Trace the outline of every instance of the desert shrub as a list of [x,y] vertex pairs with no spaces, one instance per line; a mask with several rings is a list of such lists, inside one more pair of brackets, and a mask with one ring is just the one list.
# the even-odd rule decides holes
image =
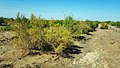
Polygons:
[[106,23],[113,26],[120,27],[120,21],[115,21],[117,22],[113,21],[105,21],[101,23]]
[[42,40],[41,36],[44,35],[43,32],[43,26],[41,22],[43,20],[41,20],[37,18],[33,15],[31,15],[31,17],[30,22],[28,22],[22,21],[16,24],[16,29],[15,30],[17,33],[19,38],[15,39],[15,42],[14,40],[13,45],[17,48],[21,48],[27,50],[31,50],[36,48],[39,49],[43,49],[41,48],[42,46]]
[[72,34],[74,35],[87,34],[91,31],[95,31],[95,30],[98,26],[99,22],[97,21],[92,21],[88,20],[84,21],[78,21],[73,19],[72,16],[67,16],[69,17],[66,17],[64,21],[63,21],[65,26],[71,33]]
[[3,23],[4,23],[4,18],[2,17],[0,17],[0,24]]
[[76,29],[76,27],[79,22],[79,21],[74,20],[72,16],[69,16],[65,18],[63,22],[64,22],[64,26],[72,33],[74,33]]
[[60,26],[64,25],[64,24],[63,20],[57,20],[56,19],[55,24],[62,25]]
[[101,23],[101,25],[100,29],[108,29],[108,24],[106,23]]
[[[21,48],[29,51],[37,50],[45,52],[43,51],[49,51],[54,52],[59,54],[62,53],[62,52],[65,48],[71,44],[72,44],[72,37],[69,31],[63,26],[62,26],[55,24],[49,25],[49,27],[45,26],[46,22],[45,20],[38,18],[35,17],[37,16],[32,15],[30,19],[30,23],[27,23],[23,21],[23,22],[17,24],[16,28],[16,32],[17,32],[19,38],[15,39],[14,38],[13,46],[17,48]],[[47,23],[49,23],[48,21]]]
[[118,22],[114,22],[108,23],[113,26],[120,27],[120,22],[119,21]]
[[54,52],[55,51],[56,53],[60,53],[67,47],[71,44],[72,44],[72,38],[71,34],[65,27],[57,25],[44,29],[46,30],[45,37],[45,41],[49,44],[50,44]]
[[95,31],[95,30],[98,26],[99,22],[98,21],[94,21],[86,20],[85,23],[86,21],[86,25],[88,25],[90,29],[89,31]]
[[[64,22],[64,26],[70,31],[73,36],[75,35],[79,35],[84,33],[88,33],[86,32],[88,27],[86,24],[86,23],[81,22],[76,20],[74,20],[72,16],[69,16],[65,18]],[[85,30],[84,31],[84,29],[85,29]],[[85,25],[84,25],[84,24],[85,24]]]
[[87,34],[88,34],[88,33],[91,28],[87,25],[88,24],[84,22],[80,22],[78,25],[77,29],[74,33],[74,35]]
[[4,26],[0,28],[0,31],[8,31],[12,30],[12,26]]

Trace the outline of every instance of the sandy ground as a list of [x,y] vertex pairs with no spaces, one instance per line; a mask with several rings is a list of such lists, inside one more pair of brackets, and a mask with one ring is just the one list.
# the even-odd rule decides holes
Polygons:
[[104,30],[98,29],[94,32],[89,33],[92,35],[84,35],[86,38],[84,40],[80,41],[75,41],[74,44],[78,46],[77,48],[73,50],[79,51],[79,53],[73,53],[69,54],[74,58],[65,58],[59,57],[55,55],[46,54],[40,55],[35,55],[33,56],[29,55],[22,58],[21,59],[22,51],[20,50],[15,50],[7,44],[7,45],[0,44],[0,68],[120,68],[120,32],[117,32],[113,30]]

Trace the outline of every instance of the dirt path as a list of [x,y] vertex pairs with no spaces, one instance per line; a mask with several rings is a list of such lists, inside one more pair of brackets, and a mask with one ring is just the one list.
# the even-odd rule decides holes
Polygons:
[[120,68],[120,33],[112,30],[103,30],[97,29],[97,31],[95,32],[91,32],[92,36],[88,36],[86,37],[91,38],[90,40],[86,41],[86,43],[81,45],[84,47],[82,51],[84,53],[86,53],[85,56],[84,55],[81,59],[81,54],[80,54],[75,57],[79,59],[75,59],[73,63],[76,65],[72,65],[76,67],[74,68]]
[[120,33],[112,30],[97,30],[97,31],[93,33],[93,40],[92,38],[89,42],[94,48],[94,50],[98,52],[100,57],[99,61],[97,61],[102,63],[99,63],[104,65],[104,68],[120,68]]

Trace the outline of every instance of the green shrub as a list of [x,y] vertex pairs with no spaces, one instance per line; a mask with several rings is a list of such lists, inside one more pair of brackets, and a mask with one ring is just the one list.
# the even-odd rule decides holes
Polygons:
[[99,21],[94,21],[86,20],[85,23],[86,21],[86,25],[88,25],[90,29],[89,32],[92,31],[96,31],[94,30],[98,27]]
[[[62,52],[65,48],[71,44],[72,44],[72,37],[70,32],[63,26],[57,25],[58,24],[53,24],[48,27],[46,27],[44,26],[45,22],[43,19],[36,18],[36,17],[32,15],[31,20],[30,18],[30,23],[22,22],[23,23],[18,23],[17,28],[16,26],[16,31],[18,35],[19,38],[18,39],[14,39],[13,44],[13,46],[17,48],[21,48],[29,51],[38,50],[45,52],[43,51],[49,51],[54,52],[59,54],[62,53]],[[30,27],[27,26],[31,25],[30,26]]]
[[69,16],[65,18],[63,22],[64,22],[64,26],[72,33],[74,33],[76,31],[76,27],[79,22],[73,19],[72,16]]
[[48,42],[51,46],[54,52],[55,51],[56,53],[60,53],[67,47],[71,44],[72,44],[72,38],[71,34],[66,28],[62,26],[56,26],[58,25],[54,26],[51,27],[47,28],[46,27],[45,40],[47,44]]
[[76,29],[73,34],[74,35],[78,35],[79,36],[81,34],[88,34],[91,29],[89,25],[85,22],[80,22],[76,25],[75,29]]
[[86,34],[87,34],[91,31],[95,31],[95,30],[98,26],[99,22],[97,21],[88,21],[90,20],[83,21],[79,22],[81,21],[74,20],[71,16],[69,16],[65,18],[64,23],[65,27],[71,32],[71,34],[75,35]]
[[109,24],[113,26],[120,27],[120,22],[113,22],[109,23]]
[[108,29],[108,24],[106,23],[101,23],[101,25],[100,29]]
[[42,35],[44,35],[43,32],[43,24],[40,22],[43,20],[40,20],[34,16],[32,15],[30,20],[30,24],[29,22],[22,21],[16,24],[16,29],[15,30],[17,33],[19,38],[18,38],[13,41],[13,45],[17,48],[21,48],[29,51],[35,49],[35,48],[40,49],[42,49],[42,42],[43,44],[42,39]]
[[64,43],[61,43],[55,50],[56,53],[62,54],[64,49],[67,47],[62,44]]
[[12,30],[12,26],[4,26],[0,28],[0,31],[8,31]]
[[80,34],[87,34],[90,29],[89,25],[85,22],[81,22],[79,26],[80,29],[78,30],[81,30],[82,33]]

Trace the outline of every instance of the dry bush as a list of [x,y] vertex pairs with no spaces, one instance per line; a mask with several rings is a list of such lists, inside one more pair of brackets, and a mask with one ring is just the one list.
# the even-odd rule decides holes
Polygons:
[[108,29],[108,24],[106,23],[101,23],[101,25],[100,29]]
[[48,44],[50,44],[53,49],[56,53],[60,53],[67,47],[71,44],[72,44],[72,40],[73,42],[72,37],[70,33],[65,27],[56,25],[57,26],[51,26],[53,27],[46,28],[45,39]]
[[42,52],[47,51],[54,52],[59,54],[63,52],[63,50],[71,44],[72,44],[72,37],[69,31],[63,26],[62,26],[55,24],[53,26],[53,24],[48,27],[44,26],[46,24],[45,20],[38,18],[37,18],[33,15],[32,15],[30,20],[31,21],[27,23],[23,21],[22,22],[17,24],[16,26],[16,30],[15,31],[17,32],[18,36],[18,38],[14,39],[13,46],[16,48],[22,49],[30,51],[38,50],[40,51],[44,51]]

